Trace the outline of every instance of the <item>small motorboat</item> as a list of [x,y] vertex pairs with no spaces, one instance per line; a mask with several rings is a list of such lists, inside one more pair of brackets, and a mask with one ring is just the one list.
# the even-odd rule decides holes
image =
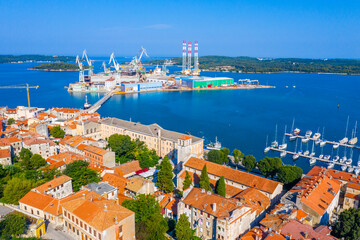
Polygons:
[[316,163],[316,159],[315,158],[311,158],[309,161],[310,165],[312,165]]
[[320,147],[324,147],[326,145],[326,141],[325,140],[321,140],[320,143]]
[[332,157],[329,155],[325,155],[324,158],[324,160],[328,160]]
[[304,152],[304,155],[307,156],[309,155],[309,151],[308,150]]
[[347,167],[348,166],[344,165],[342,167],[341,165],[341,170],[344,171],[346,171]]
[[[340,158],[338,157],[340,156],[335,156],[333,160],[333,162],[338,162]],[[327,160],[328,160],[328,159],[327,158]]]
[[292,160],[297,160],[298,159],[300,155],[297,153],[295,153],[292,158],[294,159]]
[[302,143],[308,143],[309,142],[309,138],[306,137],[302,139]]
[[350,173],[354,171],[354,167],[353,166],[349,166],[347,169],[348,172]]
[[320,145],[321,141],[322,140],[318,139],[316,141],[315,139],[315,144],[318,145]]
[[333,149],[335,149],[339,148],[340,144],[339,143],[335,143],[333,146]]
[[319,159],[323,159],[324,155],[322,153],[319,157]]
[[286,151],[282,151],[280,154],[280,157],[284,157],[288,154],[287,153]]
[[295,128],[292,134],[296,136],[299,135],[300,131],[300,129],[296,128]]
[[359,175],[360,171],[360,168],[355,168],[354,171],[355,174],[358,175]]

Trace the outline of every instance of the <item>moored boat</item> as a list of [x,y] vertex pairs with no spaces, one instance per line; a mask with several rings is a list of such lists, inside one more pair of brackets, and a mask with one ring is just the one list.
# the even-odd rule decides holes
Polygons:
[[338,162],[340,158],[338,157],[340,156],[336,156],[333,158],[333,162]]
[[324,155],[322,153],[319,157],[319,159],[323,159]]
[[295,128],[292,134],[296,136],[299,135],[299,134],[301,130],[297,128]]
[[339,143],[336,143],[333,145],[333,149],[336,149],[340,146]]
[[288,154],[287,153],[286,151],[282,151],[280,154],[280,157],[284,157]]
[[312,132],[313,131],[310,130],[306,131],[305,137],[308,138],[310,138],[312,134]]
[[328,160],[332,157],[329,155],[325,155],[324,158],[324,160]]
[[304,152],[304,155],[307,156],[309,155],[309,151],[308,150]]
[[217,136],[215,139],[215,143],[210,142],[210,143],[206,145],[206,148],[212,150],[220,150],[222,146],[221,147],[221,143],[217,140]]
[[358,139],[357,137],[353,137],[355,138],[350,139],[348,143],[351,145],[355,145],[357,143]]
[[298,159],[300,155],[297,153],[295,153],[292,158],[294,159],[292,160],[297,160]]
[[321,134],[317,132],[317,133],[314,134],[313,139],[316,140],[320,139]]
[[328,164],[328,168],[332,168],[336,165],[332,162],[331,162]]
[[309,138],[306,137],[302,139],[302,143],[306,143],[309,142]]
[[349,166],[347,170],[349,173],[353,172],[354,171],[354,167],[353,166]]
[[342,139],[338,142],[341,144],[346,144],[348,142],[348,138],[346,137]]
[[341,165],[341,170],[344,171],[346,171],[347,167],[348,166],[344,165],[342,167]]
[[311,158],[309,161],[310,165],[315,164],[316,163],[316,159],[315,158]]

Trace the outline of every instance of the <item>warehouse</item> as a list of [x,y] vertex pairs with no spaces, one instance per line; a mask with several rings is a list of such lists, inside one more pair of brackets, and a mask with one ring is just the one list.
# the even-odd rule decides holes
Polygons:
[[125,83],[121,84],[121,91],[124,92],[137,92],[150,91],[154,91],[162,88],[162,86],[163,86],[161,82],[148,82],[144,83]]
[[218,77],[214,78],[210,77],[198,77],[186,76],[182,76],[175,79],[177,84],[180,85],[184,87],[193,88],[206,88],[223,86],[232,85],[234,84],[234,79],[225,77]]

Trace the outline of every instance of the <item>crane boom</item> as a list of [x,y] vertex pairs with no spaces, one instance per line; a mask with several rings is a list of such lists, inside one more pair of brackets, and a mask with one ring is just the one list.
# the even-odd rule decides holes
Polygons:
[[34,88],[36,89],[40,87],[38,86],[29,86],[27,83],[26,86],[0,86],[0,89],[18,88],[26,88],[27,90],[28,108],[29,106],[30,108],[30,99],[29,90],[30,88]]

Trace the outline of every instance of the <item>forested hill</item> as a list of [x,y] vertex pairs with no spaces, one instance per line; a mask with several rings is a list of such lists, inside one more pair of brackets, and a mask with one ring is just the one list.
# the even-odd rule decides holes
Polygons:
[[53,71],[75,71],[79,70],[79,69],[78,65],[70,63],[56,62],[58,63],[54,63],[42,64],[34,67],[30,70],[36,70]]
[[[267,59],[247,57],[237,57],[215,56],[205,56],[203,57],[199,57],[199,67],[203,70],[217,71],[246,72],[256,72],[260,73],[273,72],[294,72],[317,73],[333,73],[356,74],[360,74],[360,60],[346,59],[313,59],[291,58],[281,58]],[[172,60],[175,65],[182,65],[182,58],[173,58]],[[146,62],[153,64],[162,64],[164,60],[159,60],[155,61]]]
[[69,56],[56,56],[36,55],[0,55],[0,63],[8,63],[27,62],[57,62],[59,61],[64,62],[75,61],[75,57]]

